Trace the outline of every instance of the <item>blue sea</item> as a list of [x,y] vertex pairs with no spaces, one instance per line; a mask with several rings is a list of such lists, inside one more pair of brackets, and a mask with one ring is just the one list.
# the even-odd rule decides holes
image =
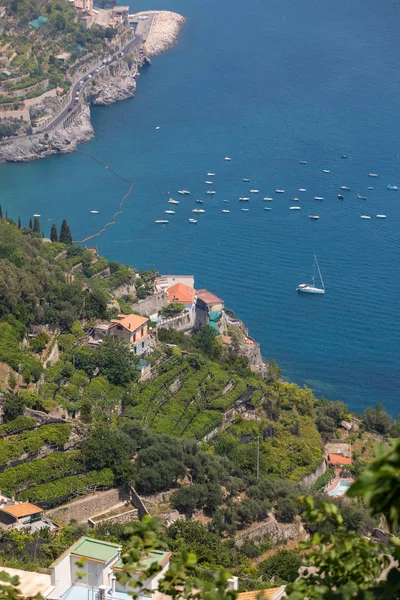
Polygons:
[[[386,190],[387,183],[400,184],[400,141],[398,123],[400,80],[400,6],[397,0],[339,0],[335,2],[279,0],[216,1],[140,0],[131,4],[131,12],[153,8],[176,10],[187,18],[177,45],[142,70],[135,98],[109,107],[92,109],[96,138],[80,147],[134,182],[134,188],[115,224],[93,242],[104,256],[145,269],[156,268],[161,272],[195,273],[197,287],[206,287],[222,297],[247,325],[251,335],[260,342],[265,359],[276,358],[286,379],[312,387],[318,395],[345,401],[355,412],[381,401],[393,415],[400,411],[399,239],[400,192]],[[0,165],[0,201],[11,216],[27,223],[32,213],[40,213],[47,235],[52,222],[67,218],[76,239],[87,237],[112,219],[128,186],[103,167],[80,153],[53,157],[25,165]],[[326,286],[326,296],[298,295],[296,285],[311,281],[314,250],[317,255]],[[168,207],[165,190],[181,201],[167,226],[154,225]],[[203,198],[205,211],[195,226],[188,223],[197,198]],[[249,196],[249,188],[259,189],[243,211],[238,196]],[[213,172],[215,196],[206,195],[207,172]],[[300,197],[301,210],[291,212],[292,196]],[[342,201],[337,198],[340,184],[351,188]],[[191,189],[191,196],[178,197],[177,189]],[[319,214],[319,221],[308,220],[308,214]],[[263,202],[263,196],[273,196],[273,202]],[[274,194],[275,188],[285,189],[285,194]],[[381,213],[388,215],[386,220],[375,219]],[[314,201],[314,196],[324,196],[324,202]],[[367,177],[371,171],[379,174],[378,178]]]

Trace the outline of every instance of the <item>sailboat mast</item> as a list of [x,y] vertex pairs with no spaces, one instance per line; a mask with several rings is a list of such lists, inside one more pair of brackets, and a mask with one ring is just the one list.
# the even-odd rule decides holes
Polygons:
[[325,290],[324,282],[322,277],[321,273],[316,256],[314,253],[315,261],[315,262],[317,266],[319,276],[321,281],[322,287]]
[[312,280],[313,284],[313,287],[315,287],[315,283],[316,267],[316,256],[314,252],[314,259],[313,272],[313,276]]

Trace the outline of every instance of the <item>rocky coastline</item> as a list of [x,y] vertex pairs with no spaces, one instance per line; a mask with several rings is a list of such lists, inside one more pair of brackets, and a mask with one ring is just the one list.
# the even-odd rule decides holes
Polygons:
[[181,15],[168,11],[147,11],[138,13],[138,17],[152,18],[151,24],[145,40],[140,44],[134,46],[130,52],[101,72],[92,82],[90,89],[84,91],[84,102],[79,113],[71,121],[66,128],[61,122],[54,129],[50,128],[43,132],[9,139],[0,143],[0,162],[28,162],[54,154],[71,152],[76,151],[78,144],[87,141],[93,137],[95,133],[91,123],[90,110],[90,105],[109,105],[133,97],[136,90],[136,79],[142,66],[150,62],[150,58],[167,50],[176,43],[180,28],[186,20]]

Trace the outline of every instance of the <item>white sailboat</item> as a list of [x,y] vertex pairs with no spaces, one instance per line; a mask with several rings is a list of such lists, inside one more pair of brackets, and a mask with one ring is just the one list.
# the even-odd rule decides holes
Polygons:
[[[310,293],[315,294],[325,294],[325,288],[321,273],[315,253],[314,254],[314,268],[313,272],[312,285],[308,284],[301,284],[296,288],[298,292]],[[316,276],[317,271],[322,287],[317,287],[315,284]]]

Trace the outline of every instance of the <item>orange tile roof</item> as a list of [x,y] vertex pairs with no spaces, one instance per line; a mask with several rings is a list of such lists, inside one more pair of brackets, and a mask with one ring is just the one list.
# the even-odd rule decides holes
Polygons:
[[126,315],[122,314],[119,314],[117,319],[112,320],[113,325],[110,326],[110,329],[117,325],[121,325],[130,332],[133,333],[139,328],[146,324],[150,320],[146,317],[143,317],[139,315],[133,314]]
[[224,302],[223,300],[205,289],[200,289],[202,290],[197,290],[197,297],[202,300],[205,304],[223,304]]
[[31,515],[43,512],[43,509],[28,502],[23,502],[23,503],[6,506],[1,507],[0,510],[9,514],[17,518]]
[[224,344],[229,345],[231,345],[232,341],[232,337],[227,335],[223,336],[222,335],[222,340]]
[[186,304],[192,304],[194,300],[195,296],[195,290],[185,284],[181,283],[177,283],[168,288],[167,293],[167,298],[169,302],[180,302]]
[[281,597],[283,592],[283,587],[276,587],[268,589],[261,590],[257,590],[239,593],[236,600],[274,600]]
[[347,458],[347,457],[337,454],[329,454],[328,457],[328,462],[332,464],[344,465],[348,465],[352,464],[352,462],[351,458]]

